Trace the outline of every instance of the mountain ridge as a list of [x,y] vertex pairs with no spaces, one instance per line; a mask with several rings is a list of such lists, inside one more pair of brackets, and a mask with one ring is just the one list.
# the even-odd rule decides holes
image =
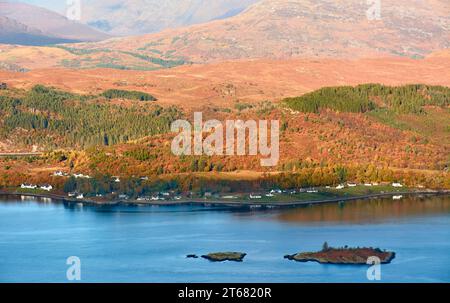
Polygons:
[[[85,0],[83,7],[82,21],[93,26],[103,30],[111,34],[121,36],[138,35],[158,32],[167,28],[176,28],[196,24],[204,23],[215,19],[231,17],[239,13],[249,5],[259,0],[167,0],[163,1],[157,0],[110,0],[106,1],[98,0]],[[140,8],[138,11],[136,7]]]
[[[102,33],[76,21],[72,21],[61,15],[47,9],[23,3],[13,2],[6,2],[0,1],[0,17],[4,20],[0,24],[0,42],[5,43],[29,45],[42,45],[58,43],[69,43],[85,41],[93,42],[102,40],[110,37],[108,34]],[[5,35],[7,27],[11,28],[12,20],[17,23],[16,29],[8,31],[9,35]],[[5,18],[10,20],[8,25]]]

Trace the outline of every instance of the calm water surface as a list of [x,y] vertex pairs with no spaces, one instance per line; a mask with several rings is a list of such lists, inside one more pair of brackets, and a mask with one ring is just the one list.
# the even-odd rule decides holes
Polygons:
[[[405,198],[400,201],[385,199],[313,206],[293,209],[262,211],[239,211],[227,209],[186,206],[167,207],[131,206],[102,207],[96,206],[73,206],[41,199],[14,197],[0,197],[0,282],[66,282],[66,258],[77,255],[81,260],[82,282],[367,282],[365,266],[349,266],[323,265],[315,263],[298,263],[283,259],[284,255],[304,251],[315,251],[320,249],[325,240],[332,246],[370,246],[395,251],[398,255],[391,264],[382,266],[382,282],[450,282],[450,197]],[[243,263],[212,263],[203,259],[185,259],[186,254],[203,254],[217,251],[242,251],[248,254]]]

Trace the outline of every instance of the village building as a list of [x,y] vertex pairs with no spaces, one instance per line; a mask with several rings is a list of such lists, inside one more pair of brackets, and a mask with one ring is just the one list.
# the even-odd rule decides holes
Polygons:
[[237,196],[227,195],[226,196],[222,196],[222,199],[237,199],[238,197]]
[[74,174],[73,176],[76,178],[82,178],[89,179],[92,178],[88,175],[80,174]]
[[262,199],[262,196],[258,195],[249,194],[251,195],[250,196],[249,195],[250,199]]
[[55,171],[53,175],[59,177],[63,177],[68,176],[68,174],[64,172],[60,171]]
[[30,189],[34,190],[38,187],[36,185],[28,184],[22,184],[21,187],[23,189]]
[[50,192],[53,188],[53,187],[54,186],[50,185],[46,184],[48,185],[44,185],[40,187],[40,189],[46,191]]

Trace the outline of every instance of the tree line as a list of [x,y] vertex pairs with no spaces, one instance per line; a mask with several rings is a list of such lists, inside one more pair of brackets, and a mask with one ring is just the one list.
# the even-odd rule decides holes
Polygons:
[[326,87],[304,95],[299,97],[289,98],[284,99],[284,102],[288,108],[305,113],[318,113],[324,109],[328,109],[342,112],[363,113],[385,107],[397,113],[404,114],[419,114],[424,113],[423,106],[429,105],[445,107],[450,104],[450,88],[441,86],[431,86],[419,84],[415,85],[393,86],[389,86],[378,84],[365,84],[354,87],[350,86]]
[[[181,112],[174,107],[165,108],[155,105],[144,107],[137,106],[125,107],[108,103],[95,102],[98,96],[82,96],[37,85],[24,95],[19,97],[0,96],[0,109],[3,119],[0,123],[0,135],[7,136],[12,131],[19,128],[31,131],[28,136],[19,137],[25,144],[52,144],[56,147],[76,147],[85,148],[98,145],[112,145],[144,137],[168,132],[172,121],[176,120],[181,116]],[[137,92],[131,92],[126,96],[131,96],[141,99],[151,99],[151,97]],[[114,93],[108,94],[112,98]],[[48,143],[50,136],[52,143]]]

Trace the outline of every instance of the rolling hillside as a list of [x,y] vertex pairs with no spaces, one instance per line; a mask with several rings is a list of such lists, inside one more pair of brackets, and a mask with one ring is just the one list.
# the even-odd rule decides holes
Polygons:
[[[368,181],[378,181],[405,180],[406,184],[442,188],[450,186],[448,150],[450,143],[449,129],[445,122],[449,120],[450,113],[448,108],[450,91],[448,87],[417,85],[395,87],[369,84],[356,87],[340,87],[312,92],[311,96],[320,100],[328,107],[312,113],[306,107],[300,111],[291,111],[270,102],[263,102],[246,106],[229,106],[222,110],[203,109],[204,114],[223,121],[230,119],[279,119],[281,124],[280,145],[280,160],[277,166],[269,168],[261,168],[258,156],[189,156],[179,157],[172,154],[170,144],[174,134],[170,133],[170,122],[185,115],[189,120],[190,115],[172,107],[163,108],[151,101],[108,99],[100,95],[81,96],[37,85],[30,90],[11,90],[0,94],[0,111],[3,117],[0,124],[0,147],[9,149],[34,146],[36,150],[50,151],[41,159],[30,159],[33,168],[20,175],[12,175],[7,172],[15,170],[25,162],[8,158],[0,168],[0,181],[15,185],[28,175],[46,179],[49,175],[45,165],[58,161],[57,165],[98,176],[120,176],[129,178],[144,175],[189,178],[189,174],[206,173],[231,173],[244,170],[259,175],[264,172],[295,174],[291,177],[280,176],[280,180],[296,186],[311,186],[335,184],[341,179],[351,175],[351,180]],[[346,106],[340,106],[340,99],[344,94],[352,101]],[[378,103],[365,110],[366,96]],[[352,104],[359,104],[364,111],[355,112]],[[303,98],[311,98],[307,95],[294,100],[301,103]]]

